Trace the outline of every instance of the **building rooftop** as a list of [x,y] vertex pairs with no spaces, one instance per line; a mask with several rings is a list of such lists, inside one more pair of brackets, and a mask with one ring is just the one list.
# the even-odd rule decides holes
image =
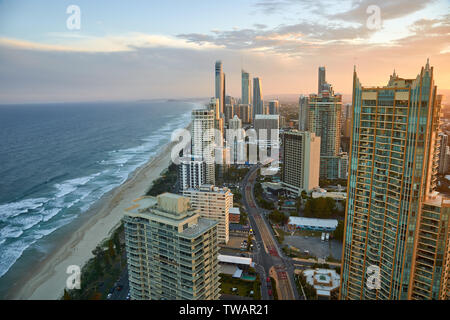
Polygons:
[[220,255],[219,253],[218,258],[219,262],[222,263],[228,263],[235,264],[246,265],[250,266],[252,263],[252,259],[250,258],[234,256],[226,255]]
[[220,223],[216,220],[212,220],[203,218],[199,218],[197,222],[197,224],[195,224],[181,232],[180,235],[181,236],[185,238],[189,238],[192,239],[197,237],[203,233],[207,230]]
[[291,216],[289,219],[289,224],[300,226],[320,227],[321,228],[336,228],[339,222],[335,219],[321,219],[313,218],[295,217]]
[[240,209],[237,207],[233,207],[229,209],[229,214],[241,215],[240,214]]
[[337,271],[330,269],[308,269],[303,272],[306,278],[306,281],[316,289],[318,295],[325,296],[330,296],[330,292],[335,289],[339,287],[340,283],[340,275],[335,272]]
[[261,114],[256,114],[255,116],[255,120],[262,119],[268,119],[277,120],[279,117],[279,115],[275,115]]

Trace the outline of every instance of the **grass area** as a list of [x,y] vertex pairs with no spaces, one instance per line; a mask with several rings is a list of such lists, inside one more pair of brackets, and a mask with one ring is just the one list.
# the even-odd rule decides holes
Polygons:
[[[260,282],[259,275],[256,275],[256,281],[250,281],[239,279],[234,279],[231,275],[220,273],[220,289],[221,289],[220,293],[223,294],[237,295],[239,296],[250,297],[256,300],[260,300],[261,298]],[[237,290],[233,292],[232,289],[237,287]],[[254,291],[253,295],[250,295],[250,291]]]
[[285,235],[285,232],[281,229],[276,227],[272,227],[273,230],[276,238],[277,238],[277,241],[281,244],[283,244]]

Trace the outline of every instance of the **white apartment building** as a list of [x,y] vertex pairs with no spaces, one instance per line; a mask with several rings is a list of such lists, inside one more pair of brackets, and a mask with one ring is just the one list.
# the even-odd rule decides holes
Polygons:
[[183,196],[189,198],[192,208],[197,209],[201,216],[201,217],[218,221],[218,239],[219,243],[228,243],[229,237],[229,211],[233,206],[233,193],[227,188],[221,188],[210,185],[204,185],[197,189],[188,189],[183,191]]

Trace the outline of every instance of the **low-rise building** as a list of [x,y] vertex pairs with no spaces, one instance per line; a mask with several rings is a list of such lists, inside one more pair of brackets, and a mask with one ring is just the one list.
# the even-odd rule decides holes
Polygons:
[[338,224],[338,220],[334,219],[324,219],[312,218],[298,217],[290,216],[288,223],[289,228],[294,229],[311,230],[316,231],[320,231],[331,232],[335,230]]
[[239,223],[240,221],[240,209],[237,207],[233,207],[229,209],[229,222],[232,223]]
[[306,281],[315,288],[319,300],[322,299],[330,299],[332,291],[338,289],[340,285],[340,275],[335,272],[337,271],[330,269],[322,269],[316,268],[318,269],[312,269],[304,270],[303,273],[306,278]]

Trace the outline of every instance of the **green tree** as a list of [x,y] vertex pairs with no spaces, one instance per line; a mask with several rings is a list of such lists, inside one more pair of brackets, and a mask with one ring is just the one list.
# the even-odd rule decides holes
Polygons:
[[341,220],[340,220],[333,234],[335,239],[338,240],[342,241],[343,240],[344,232],[344,222]]
[[114,249],[114,244],[112,240],[109,240],[108,243],[108,249],[109,257],[110,255],[111,259],[114,259],[116,254],[116,253]]
[[72,299],[69,293],[65,288],[64,290],[64,294],[63,299],[66,300],[72,300]]

